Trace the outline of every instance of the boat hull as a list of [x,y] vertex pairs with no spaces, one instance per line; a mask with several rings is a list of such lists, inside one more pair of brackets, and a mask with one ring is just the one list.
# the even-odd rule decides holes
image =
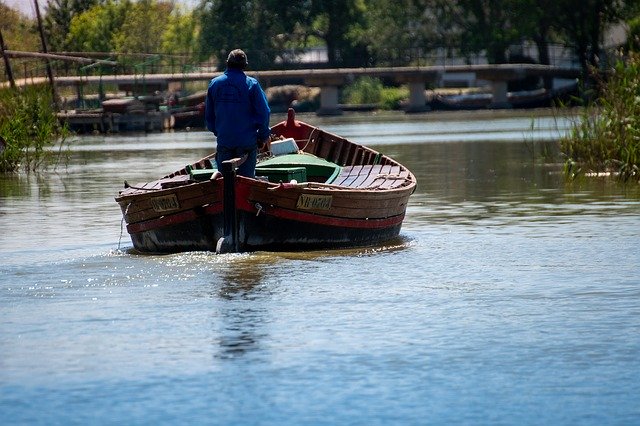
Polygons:
[[[239,251],[309,249],[375,245],[398,236],[401,229],[406,203],[410,193],[397,193],[390,197],[385,193],[366,194],[287,187],[271,190],[263,183],[254,183],[250,180],[239,178],[236,200]],[[162,215],[126,225],[136,251],[152,253],[171,253],[187,251],[219,251],[218,242],[224,236],[224,215],[221,200],[210,198],[216,195],[221,198],[220,192],[214,188],[197,191],[187,186],[155,194],[157,198],[175,197],[181,205],[189,200],[198,207]],[[299,199],[305,196],[332,197],[332,207],[323,212],[322,207],[304,210],[297,208]],[[134,218],[139,214],[131,202],[121,204],[125,218]],[[188,199],[195,192],[204,194],[198,199]],[[211,187],[222,183],[206,182],[199,185]],[[364,208],[346,210],[355,203]],[[392,211],[388,205],[395,206]]]
[[[262,250],[276,251],[366,246],[380,244],[399,235],[403,217],[372,223],[370,227],[340,226],[321,223],[300,221],[265,215],[257,217],[253,213],[241,212],[239,216],[239,227],[240,251],[248,252]],[[136,232],[136,227],[130,227],[130,234],[134,249],[139,252],[152,253],[171,253],[191,251],[219,251],[218,241],[223,237],[223,216],[219,215],[205,215],[185,222],[169,223]]]
[[399,163],[373,150],[297,121],[291,113],[288,120],[273,127],[271,132],[283,138],[292,153],[274,154],[260,164],[263,179],[236,176],[235,169],[241,158],[224,162],[221,170],[214,171],[213,154],[155,181],[126,186],[116,197],[122,211],[134,248],[144,253],[169,253],[200,250],[223,252],[267,250],[297,250],[374,245],[383,243],[399,235],[409,199],[416,186],[414,175]]

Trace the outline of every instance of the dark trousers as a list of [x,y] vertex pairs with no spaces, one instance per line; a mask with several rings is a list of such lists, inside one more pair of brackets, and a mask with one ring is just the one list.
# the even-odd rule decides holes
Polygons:
[[220,170],[222,162],[235,158],[242,157],[247,154],[247,158],[243,164],[237,169],[237,174],[247,177],[254,178],[255,176],[255,170],[257,158],[257,148],[231,148],[220,146],[218,146],[215,158],[218,170]]

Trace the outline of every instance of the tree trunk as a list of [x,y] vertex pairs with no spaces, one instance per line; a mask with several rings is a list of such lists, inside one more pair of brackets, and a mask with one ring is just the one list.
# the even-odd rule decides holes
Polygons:
[[[539,36],[534,38],[534,41],[537,47],[538,51],[538,59],[540,64],[545,65],[551,65],[551,62],[549,52],[549,44],[546,37],[544,33]],[[553,77],[549,76],[545,76],[543,79],[544,89],[549,90],[553,88]]]
[[[43,29],[42,21],[39,7],[38,0],[34,0],[36,14],[43,53],[48,54],[47,46]],[[52,94],[52,98],[55,105],[57,105],[57,95],[55,87],[55,83],[49,59],[45,57],[45,62],[47,74],[50,82]]]
[[2,34],[2,32],[0,29],[0,55],[1,53],[5,64],[6,73],[10,83],[11,88],[14,89],[16,87],[13,75],[11,66],[8,57],[5,53],[6,48]]

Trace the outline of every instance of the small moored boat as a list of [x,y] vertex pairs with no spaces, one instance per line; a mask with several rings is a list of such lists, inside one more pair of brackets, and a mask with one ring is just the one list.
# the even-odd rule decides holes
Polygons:
[[382,243],[399,235],[409,199],[416,186],[416,179],[408,169],[394,160],[374,150],[295,119],[294,110],[289,110],[288,119],[272,127],[271,152],[259,156],[255,179],[236,175],[235,171],[243,159],[239,158],[224,162],[220,170],[216,170],[213,154],[157,180],[125,186],[115,198],[120,207],[135,249],[141,252],[162,253],[203,250],[221,253],[263,250],[283,250],[362,246]]

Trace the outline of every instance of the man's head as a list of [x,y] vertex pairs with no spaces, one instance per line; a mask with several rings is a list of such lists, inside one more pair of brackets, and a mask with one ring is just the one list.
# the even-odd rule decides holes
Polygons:
[[241,69],[241,70],[246,68],[248,64],[247,57],[244,51],[240,49],[233,49],[229,54],[227,60],[227,68]]

